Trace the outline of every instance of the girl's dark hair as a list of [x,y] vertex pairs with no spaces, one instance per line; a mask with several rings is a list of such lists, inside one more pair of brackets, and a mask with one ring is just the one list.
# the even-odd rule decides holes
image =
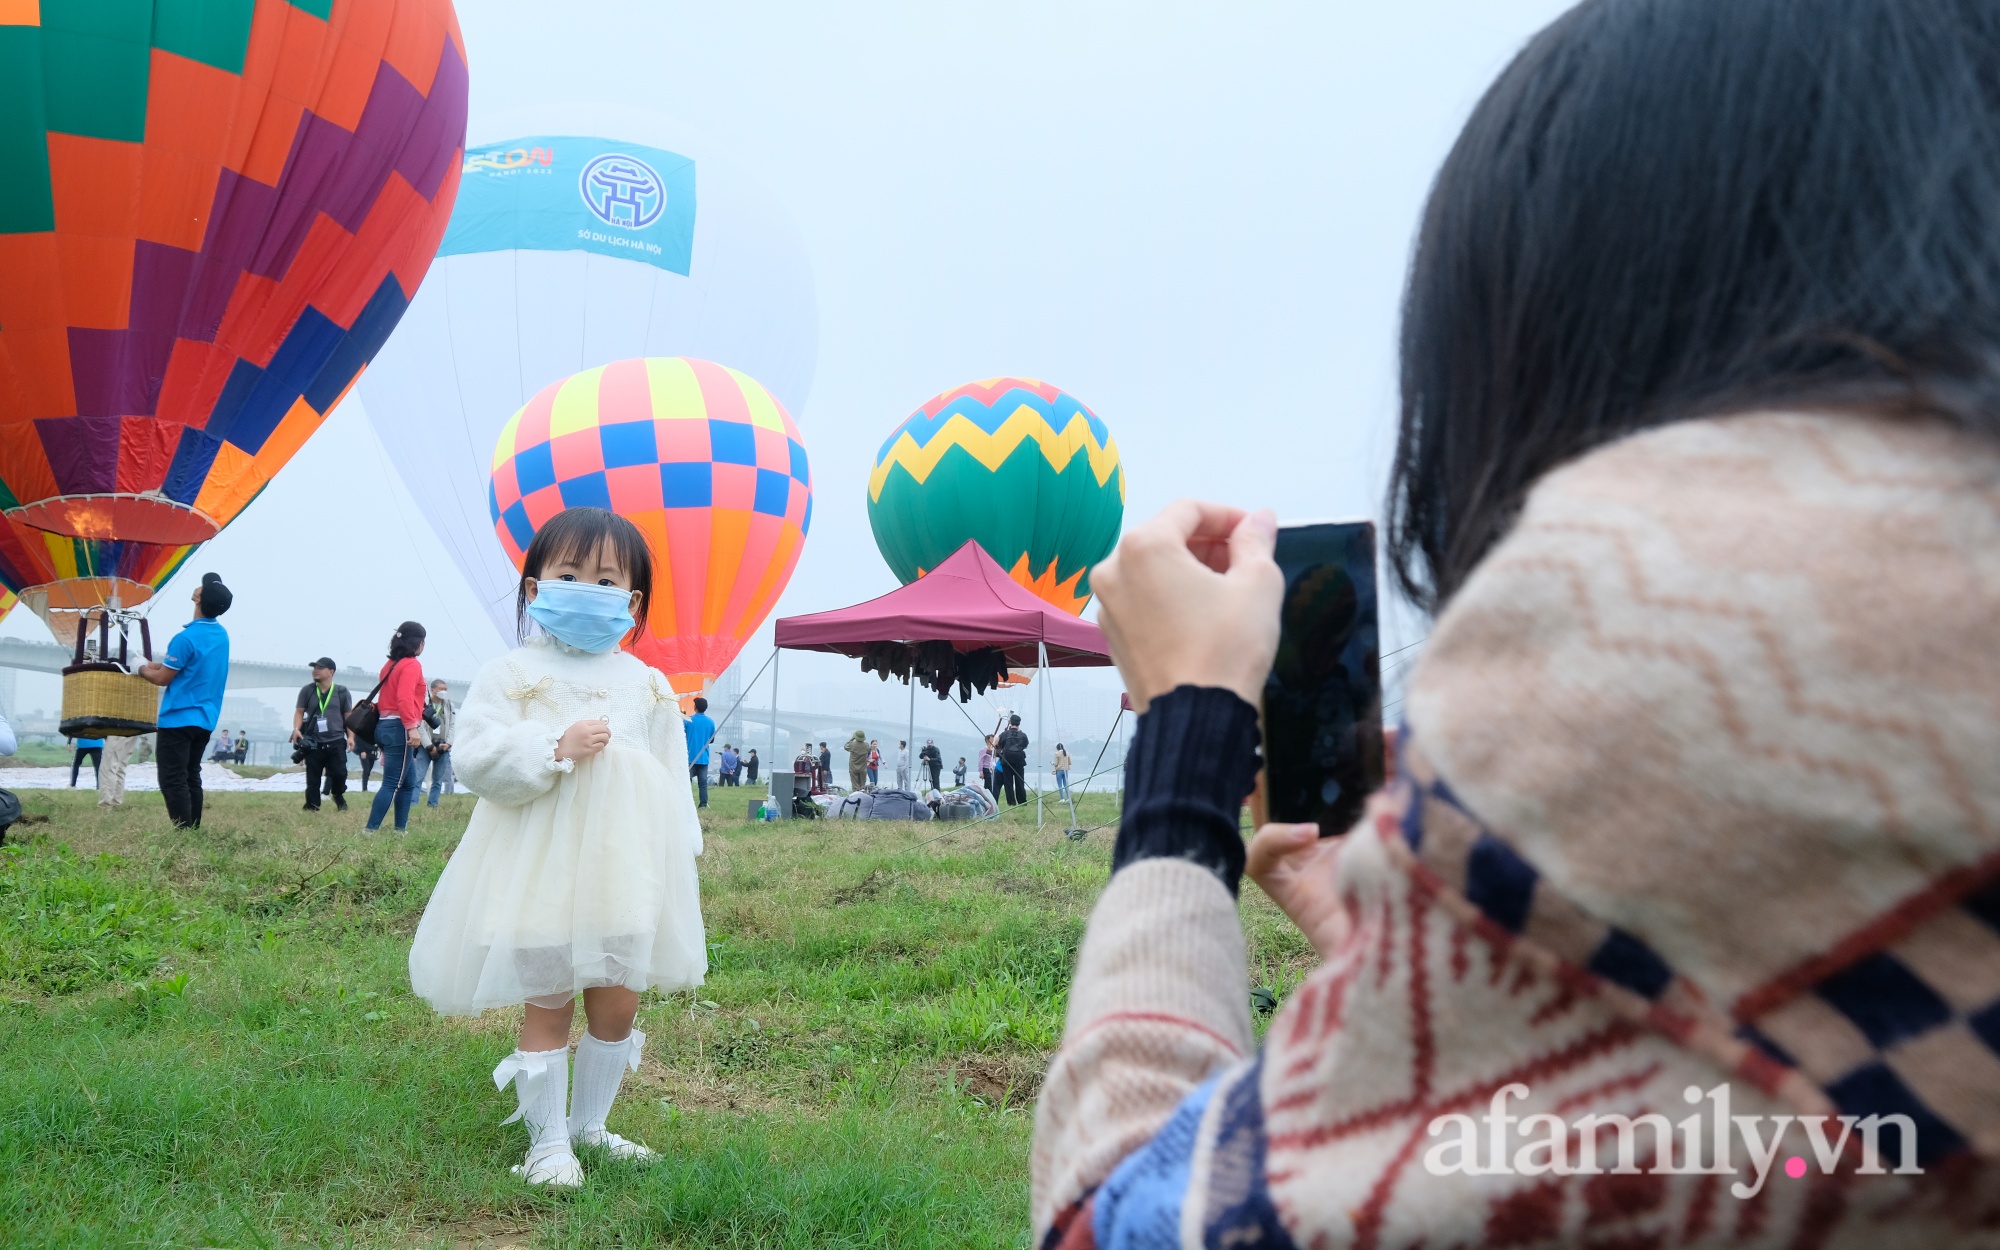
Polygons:
[[538,529],[524,556],[521,582],[517,591],[517,629],[520,639],[527,638],[527,578],[541,579],[543,569],[550,563],[588,558],[608,543],[620,567],[627,571],[640,598],[635,634],[645,632],[653,581],[653,565],[650,549],[642,533],[632,522],[607,510],[594,507],[571,507],[557,514]]
[[1509,527],[1535,480],[1560,463],[1627,433],[1683,419],[1770,406],[1928,411],[1975,430],[2000,433],[2000,5],[1990,0],[1586,0],[1535,37],[1484,96],[1441,169],[1422,220],[1405,299],[1401,348],[1401,426],[1389,497],[1388,550],[1405,590],[1435,611]]
[[413,657],[428,635],[422,624],[412,621],[404,621],[393,634],[389,643],[388,658],[392,661]]

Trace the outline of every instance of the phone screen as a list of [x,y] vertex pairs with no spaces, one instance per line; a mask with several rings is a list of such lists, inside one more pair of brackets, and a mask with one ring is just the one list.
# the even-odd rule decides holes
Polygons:
[[1323,837],[1345,834],[1359,818],[1367,796],[1382,785],[1384,768],[1374,523],[1369,521],[1293,524],[1279,528],[1275,556],[1285,578],[1279,647],[1263,696],[1264,773],[1261,793],[1264,819],[1292,823],[1317,822]]

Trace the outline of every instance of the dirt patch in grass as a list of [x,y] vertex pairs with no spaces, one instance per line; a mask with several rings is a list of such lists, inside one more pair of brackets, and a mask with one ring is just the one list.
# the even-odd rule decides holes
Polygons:
[[634,1093],[648,1102],[663,1101],[673,1107],[688,1110],[746,1112],[798,1116],[804,1112],[796,1100],[772,1096],[745,1082],[726,1079],[707,1073],[681,1070],[642,1058],[640,1070],[629,1078]]
[[1000,874],[992,879],[994,887],[1004,893],[1048,901],[1061,902],[1068,900],[1070,892],[1061,885],[1010,874]]
[[534,1245],[534,1226],[496,1217],[485,1217],[436,1227],[432,1231],[433,1235],[448,1242],[456,1250],[527,1250]]
[[964,1055],[944,1065],[943,1074],[969,1093],[992,1106],[1025,1107],[1039,1095],[1050,1057],[1038,1055]]
[[875,899],[897,882],[897,876],[878,868],[870,871],[860,882],[833,892],[831,899],[833,906],[845,906],[861,901]]

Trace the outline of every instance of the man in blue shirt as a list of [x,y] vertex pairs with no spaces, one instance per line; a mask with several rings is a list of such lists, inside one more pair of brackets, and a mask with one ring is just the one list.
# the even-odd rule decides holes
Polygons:
[[695,713],[686,720],[684,726],[691,775],[699,784],[699,807],[705,807],[708,800],[708,780],[709,746],[717,730],[713,721],[707,714],[708,700],[698,696],[694,701]]
[[217,618],[229,609],[233,596],[216,573],[207,573],[192,597],[196,610],[195,619],[170,641],[162,662],[142,664],[138,674],[166,690],[159,709],[157,759],[159,783],[171,821],[179,828],[200,826],[203,801],[200,773],[208,742],[219,718],[229,666],[229,640]]

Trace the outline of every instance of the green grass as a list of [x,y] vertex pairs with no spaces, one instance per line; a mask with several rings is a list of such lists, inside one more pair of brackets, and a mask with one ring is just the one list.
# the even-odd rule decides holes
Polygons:
[[[204,830],[173,832],[153,794],[101,812],[90,793],[28,792],[24,805],[47,822],[17,825],[0,859],[0,1240],[10,1246],[331,1246],[1018,1247],[1026,1244],[1026,1164],[1034,1093],[1061,1028],[1069,971],[1089,907],[1107,877],[1110,829],[1073,843],[1017,814],[947,835],[939,825],[713,822],[700,870],[713,969],[699,991],[644,999],[645,1061],[613,1111],[612,1126],[667,1156],[651,1169],[601,1163],[574,1195],[534,1193],[507,1175],[526,1143],[489,1071],[511,1048],[518,1010],[447,1021],[409,994],[405,965],[410,933],[471,808],[467,797],[415,817],[409,838],[361,835],[361,810],[305,816],[292,795],[214,794]],[[1253,981],[1286,992],[1310,965],[1310,951],[1264,898],[1245,888]],[[1112,801],[1091,799],[1083,824],[1111,821]]]
[[75,748],[67,743],[52,743],[39,741],[21,742],[14,755],[7,758],[0,768],[8,766],[40,767],[67,766],[73,762]]

